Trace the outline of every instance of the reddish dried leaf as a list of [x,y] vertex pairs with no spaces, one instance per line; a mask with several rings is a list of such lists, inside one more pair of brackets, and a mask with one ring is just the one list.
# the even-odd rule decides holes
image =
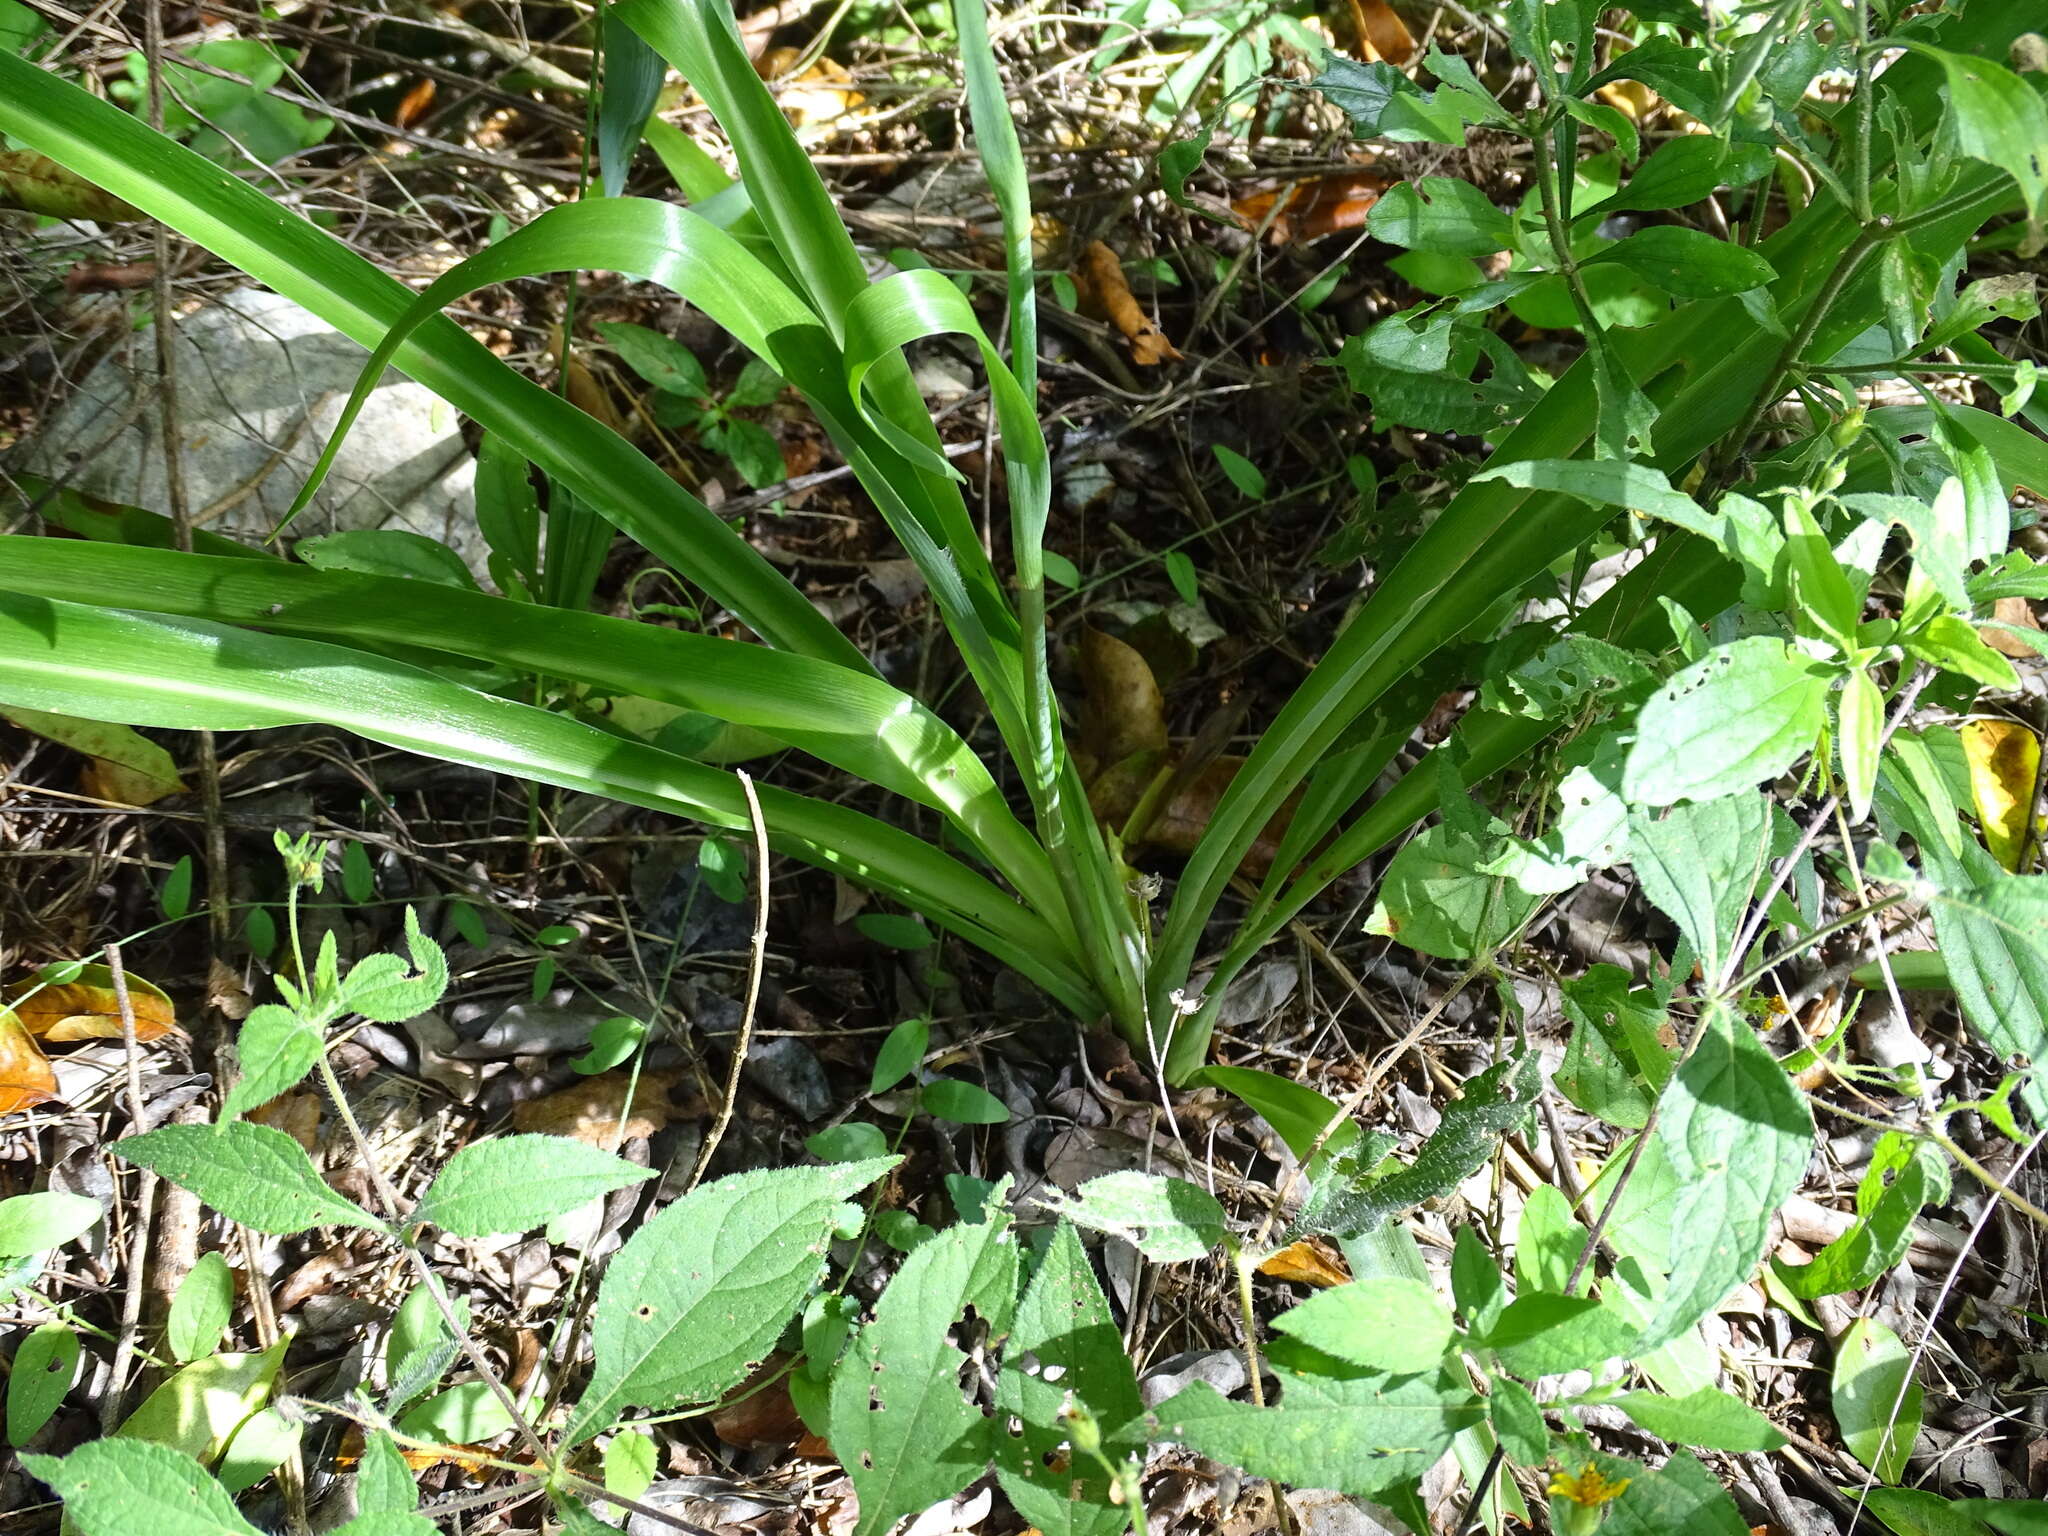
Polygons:
[[803,1432],[801,1421],[786,1385],[789,1356],[774,1352],[738,1387],[734,1389],[711,1415],[712,1430],[727,1444],[743,1448],[784,1448],[792,1445]]
[[1359,56],[1366,62],[1382,59],[1397,66],[1406,64],[1416,53],[1415,41],[1405,22],[1386,0],[1351,0],[1351,12],[1358,40]]
[[1109,246],[1100,240],[1089,243],[1073,275],[1085,307],[1112,323],[1130,343],[1132,361],[1139,366],[1154,366],[1166,360],[1178,360],[1182,357],[1147,314],[1131,292],[1119,258]]
[[10,1010],[0,1009],[0,1116],[9,1115],[55,1099],[57,1086],[53,1069],[34,1039]]
[[423,78],[410,88],[402,98],[394,113],[393,121],[399,128],[411,128],[425,116],[435,99],[437,89],[436,82],[431,78]]
[[1369,169],[1339,173],[1319,180],[1260,192],[1232,202],[1232,211],[1250,228],[1259,228],[1278,202],[1280,211],[1268,227],[1267,240],[1277,245],[1314,240],[1342,230],[1362,228],[1378,199],[1397,179]]
[[[13,989],[11,1005],[28,1033],[55,1043],[97,1038],[122,1038],[124,1031],[120,1008],[108,967],[88,964],[75,981],[61,985],[22,984]],[[175,1012],[170,1000],[159,988],[130,972],[125,978],[138,1041],[158,1039],[175,1028]]]

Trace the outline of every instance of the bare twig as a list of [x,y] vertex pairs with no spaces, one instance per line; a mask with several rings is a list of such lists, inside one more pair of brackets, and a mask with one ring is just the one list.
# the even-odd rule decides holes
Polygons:
[[[122,1419],[126,1375],[136,1347],[157,1182],[157,1174],[145,1169],[139,1174],[124,1280],[122,1315],[105,1395],[99,1405],[102,1435],[112,1435]],[[104,951],[121,1020],[127,1072],[127,1107],[131,1133],[139,1133],[146,1126],[134,1010],[118,945],[109,944]]]
[[764,971],[768,929],[770,884],[769,853],[765,823],[751,777],[743,770],[735,770],[747,803],[754,839],[757,867],[755,928],[753,933],[747,992],[739,1027],[734,1039],[722,1104],[697,1158],[688,1185],[693,1188],[701,1181],[734,1115],[744,1065],[748,1056]]

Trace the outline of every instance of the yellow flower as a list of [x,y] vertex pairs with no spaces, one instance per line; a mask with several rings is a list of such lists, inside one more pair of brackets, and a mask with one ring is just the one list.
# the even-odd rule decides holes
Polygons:
[[1595,1508],[1619,1497],[1629,1485],[1630,1478],[1608,1479],[1589,1461],[1576,1474],[1563,1471],[1554,1474],[1548,1488],[1550,1495],[1563,1497],[1583,1508]]

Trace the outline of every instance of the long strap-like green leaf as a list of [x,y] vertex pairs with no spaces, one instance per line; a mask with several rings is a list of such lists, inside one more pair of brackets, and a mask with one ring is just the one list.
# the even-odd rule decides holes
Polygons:
[[[365,346],[373,346],[414,301],[408,289],[290,210],[121,110],[0,49],[0,130],[135,205],[302,305]],[[436,319],[422,326],[396,358],[397,365],[574,489],[608,520],[703,587],[771,644],[872,671],[856,647],[755,550],[651,462],[585,414],[499,361],[451,321]]]
[[[177,728],[246,729],[309,723],[331,724],[397,748],[605,796],[738,831],[751,824],[743,790],[734,775],[541,709],[470,690],[412,665],[316,641],[0,592],[0,701],[128,724]],[[1027,975],[1068,1007],[1087,1012],[1101,1007],[1093,986],[1064,959],[1065,949],[1045,923],[968,867],[911,835],[856,811],[770,786],[757,791],[772,843],[786,852],[896,896],[945,928]]]

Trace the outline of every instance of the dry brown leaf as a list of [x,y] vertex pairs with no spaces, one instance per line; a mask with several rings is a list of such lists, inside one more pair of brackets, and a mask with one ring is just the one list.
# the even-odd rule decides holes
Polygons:
[[1314,240],[1339,231],[1364,227],[1375,203],[1397,179],[1370,169],[1340,173],[1315,181],[1262,191],[1232,202],[1232,212],[1252,230],[1263,226],[1277,203],[1281,211],[1266,225],[1268,242],[1277,245]]
[[14,208],[53,218],[91,220],[104,223],[134,221],[144,217],[139,210],[81,177],[55,161],[31,151],[0,151],[0,208]]
[[0,1116],[9,1115],[55,1099],[57,1086],[53,1068],[34,1039],[11,1010],[0,1008]]
[[803,1427],[787,1386],[788,1356],[779,1352],[770,1354],[739,1387],[733,1389],[711,1415],[711,1426],[720,1439],[738,1448],[787,1448],[803,1433]]
[[282,1131],[293,1138],[310,1154],[318,1151],[318,1130],[322,1113],[322,1104],[318,1095],[309,1091],[291,1091],[247,1112],[247,1119]]
[[418,80],[403,96],[394,112],[393,121],[399,128],[411,128],[423,118],[434,103],[438,88],[434,79],[428,77]]
[[[22,984],[13,989],[11,1004],[22,1025],[33,1035],[55,1043],[97,1038],[123,1038],[123,1023],[111,973],[105,965],[86,965],[74,981],[61,985]],[[175,1029],[175,1011],[168,997],[152,984],[129,971],[126,981],[138,1041],[155,1040]]]
[[[621,1136],[619,1123],[633,1076],[622,1070],[593,1077],[543,1097],[516,1106],[512,1120],[517,1131],[573,1137],[607,1149]],[[624,1125],[623,1139],[648,1138],[664,1128],[676,1112],[668,1096],[680,1075],[674,1071],[643,1071]]]
[[[2038,632],[2041,628],[2027,599],[2019,596],[2008,596],[1995,600],[1992,618],[2001,624]],[[1978,634],[1991,648],[2011,658],[2024,660],[2040,653],[2025,640],[2000,628],[1986,626],[1979,629]]]
[[1396,66],[1404,65],[1415,55],[1416,43],[1405,22],[1386,0],[1351,0],[1352,15],[1359,42],[1360,57],[1365,62],[1383,59]]
[[1166,360],[1179,360],[1181,356],[1142,308],[1131,291],[1117,254],[1106,244],[1098,239],[1087,246],[1073,275],[1085,307],[1112,323],[1130,343],[1132,362],[1140,366],[1154,366]]
[[1340,1252],[1325,1239],[1311,1238],[1289,1245],[1270,1256],[1258,1266],[1258,1273],[1280,1280],[1326,1288],[1348,1283],[1352,1278]]
[[216,956],[210,960],[207,987],[206,1005],[217,1010],[228,1019],[239,1022],[247,1017],[254,1007],[254,999],[238,974]]
[[1596,89],[1596,97],[1621,111],[1633,121],[1641,122],[1649,117],[1661,100],[1647,85],[1635,80],[1619,80]]
[[137,289],[150,286],[154,282],[156,271],[155,262],[119,263],[82,262],[74,264],[65,274],[64,285],[67,293],[76,294]]
[[1134,647],[1091,626],[1083,629],[1078,657],[1084,692],[1081,725],[1081,747],[1105,768],[1114,767],[1139,752],[1164,750],[1169,742],[1162,694],[1149,663]]

